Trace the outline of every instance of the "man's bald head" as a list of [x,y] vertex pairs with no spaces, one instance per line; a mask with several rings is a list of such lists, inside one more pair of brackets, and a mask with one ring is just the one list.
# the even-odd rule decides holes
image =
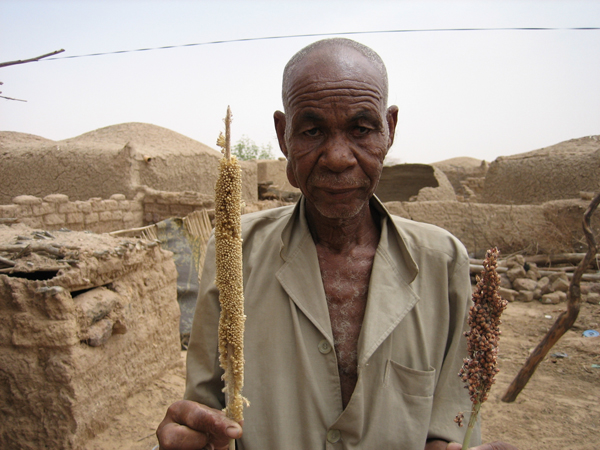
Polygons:
[[311,44],[298,51],[289,61],[286,65],[283,73],[282,94],[284,109],[287,113],[288,107],[288,96],[291,82],[293,81],[292,75],[295,69],[299,66],[312,54],[321,51],[329,51],[333,52],[347,50],[354,50],[368,60],[380,75],[382,83],[384,107],[387,105],[388,89],[388,80],[386,67],[381,58],[377,53],[370,48],[362,44],[352,40],[344,38],[332,38],[318,41]]

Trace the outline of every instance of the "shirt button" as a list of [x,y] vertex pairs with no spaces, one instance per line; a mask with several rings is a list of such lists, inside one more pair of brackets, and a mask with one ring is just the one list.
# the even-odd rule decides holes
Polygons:
[[331,346],[328,341],[324,339],[319,342],[318,347],[319,351],[323,354],[328,354],[330,351],[331,353]]
[[327,432],[327,440],[329,443],[334,444],[340,441],[341,437],[341,432],[337,429],[332,429]]

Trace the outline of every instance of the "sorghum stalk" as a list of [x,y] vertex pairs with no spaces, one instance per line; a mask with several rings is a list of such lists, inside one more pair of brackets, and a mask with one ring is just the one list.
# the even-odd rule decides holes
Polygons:
[[[216,143],[224,149],[224,156],[220,161],[219,174],[215,189],[215,232],[216,254],[216,285],[219,290],[219,298],[221,306],[221,312],[219,324],[219,362],[224,371],[223,379],[225,384],[226,402],[225,412],[227,417],[240,422],[243,418],[243,406],[247,401],[241,394],[244,378],[243,338],[245,317],[244,313],[241,224],[241,168],[235,157],[230,155],[230,132],[231,112],[228,106],[226,120],[226,136],[221,135]],[[230,448],[235,449],[235,441],[231,439]]]
[[[487,251],[483,264],[484,268],[481,275],[477,277],[477,284],[472,298],[474,304],[470,307],[468,322],[470,329],[464,333],[467,338],[468,357],[464,359],[459,375],[466,384],[465,388],[469,390],[470,398],[473,405],[463,443],[463,450],[468,449],[470,438],[474,428],[481,405],[488,397],[488,393],[495,381],[495,376],[498,372],[497,364],[498,342],[501,333],[499,327],[501,323],[500,317],[508,302],[501,298],[498,292],[500,284],[500,277],[496,271],[498,254],[498,249],[494,248]],[[457,422],[463,422],[458,415]]]

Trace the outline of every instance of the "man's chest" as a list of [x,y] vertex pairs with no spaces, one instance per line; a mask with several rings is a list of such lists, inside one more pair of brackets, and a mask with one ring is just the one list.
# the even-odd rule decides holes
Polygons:
[[319,257],[322,278],[327,304],[338,364],[343,403],[345,407],[351,397],[358,378],[358,343],[366,308],[372,260],[366,260],[358,258],[332,258],[328,260]]

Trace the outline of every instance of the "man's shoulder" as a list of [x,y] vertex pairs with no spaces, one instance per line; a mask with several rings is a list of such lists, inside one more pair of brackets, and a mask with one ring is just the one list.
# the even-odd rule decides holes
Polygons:
[[448,235],[453,236],[450,232],[436,225],[428,223],[416,221],[392,214],[390,214],[396,228],[403,230],[407,232],[422,234],[424,233],[429,234],[444,236]]
[[416,221],[391,214],[390,216],[395,226],[406,245],[413,248],[435,250],[454,255],[461,254],[465,257],[467,253],[465,247],[460,240],[448,231],[436,225]]
[[242,227],[250,227],[258,223],[283,221],[289,219],[289,218],[293,212],[295,205],[289,205],[280,207],[263,210],[245,214],[241,218]]

